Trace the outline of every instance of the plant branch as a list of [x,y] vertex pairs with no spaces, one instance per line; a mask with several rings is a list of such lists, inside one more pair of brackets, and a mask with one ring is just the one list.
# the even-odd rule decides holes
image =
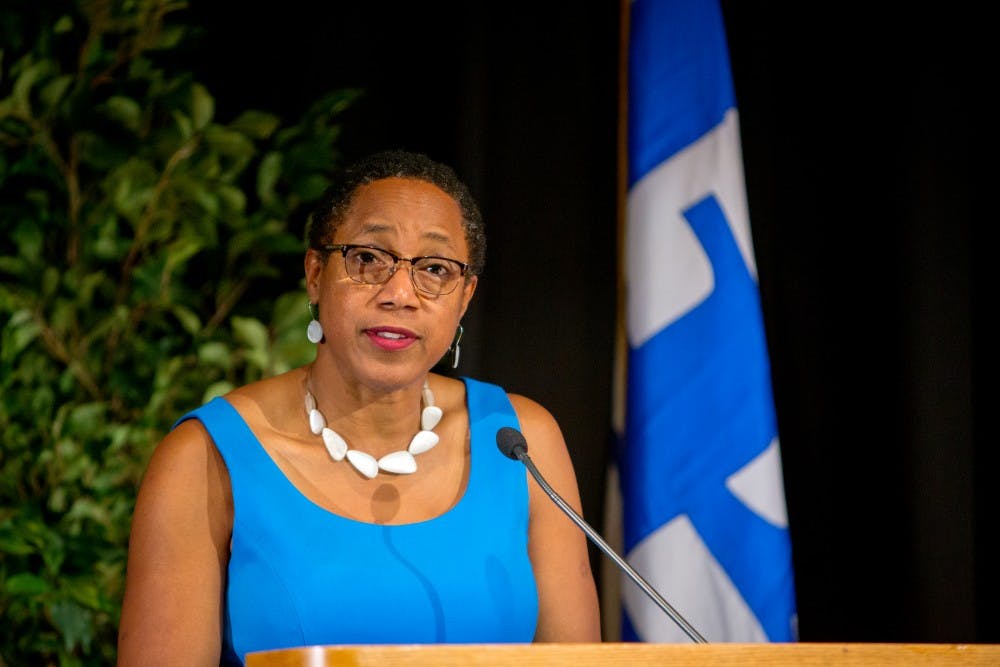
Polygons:
[[69,226],[67,244],[67,264],[72,267],[77,264],[80,254],[80,239],[81,235],[80,224],[81,197],[78,171],[79,161],[79,148],[76,135],[70,138],[69,158],[65,166],[64,176],[67,188]]
[[74,358],[39,311],[35,309],[34,318],[40,330],[42,340],[50,354],[65,365],[93,399],[97,401],[103,400],[103,395],[98,385],[82,363],[79,357]]
[[[145,242],[145,237],[154,220],[160,198],[168,186],[171,174],[181,162],[192,155],[200,140],[196,137],[185,143],[170,156],[154,188],[153,193],[142,214],[126,258],[122,266],[121,275],[113,306],[113,310],[124,304],[131,281],[131,275]],[[105,367],[109,368],[122,334],[121,328],[113,328],[109,334],[105,352]]]
[[145,241],[145,237],[154,220],[160,198],[167,187],[172,173],[180,163],[192,155],[200,140],[196,137],[185,143],[170,156],[154,188],[153,193],[142,214],[126,259],[122,267],[121,278],[115,305],[121,305],[124,301],[124,296],[131,279],[131,273],[137,261]]
[[251,279],[243,278],[221,299],[220,299],[216,310],[206,324],[203,330],[202,335],[206,337],[210,336],[214,331],[229,314],[249,287]]

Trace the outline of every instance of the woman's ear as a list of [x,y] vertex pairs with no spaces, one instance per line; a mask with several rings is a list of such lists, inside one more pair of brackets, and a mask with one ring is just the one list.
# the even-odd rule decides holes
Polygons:
[[464,316],[474,294],[478,283],[478,276],[473,275],[467,280],[465,282],[462,289],[462,302],[461,311],[459,319]]
[[306,252],[304,259],[304,266],[306,286],[308,298],[311,303],[317,303],[319,299],[319,288],[320,280],[325,264],[322,256],[320,252],[313,248],[309,248]]

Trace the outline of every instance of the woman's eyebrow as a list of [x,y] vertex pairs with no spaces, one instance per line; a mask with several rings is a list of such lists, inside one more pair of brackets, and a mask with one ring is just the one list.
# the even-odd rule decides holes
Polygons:
[[[382,233],[390,233],[396,231],[393,226],[385,223],[373,222],[363,224],[360,234],[369,234],[376,235]],[[442,232],[434,230],[427,230],[422,233],[422,237],[429,240],[449,245],[452,241],[452,237]]]

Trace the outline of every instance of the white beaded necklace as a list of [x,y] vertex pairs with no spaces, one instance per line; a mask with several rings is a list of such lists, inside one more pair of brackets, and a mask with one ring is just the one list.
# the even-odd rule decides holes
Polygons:
[[432,429],[439,423],[443,415],[442,409],[434,405],[434,396],[425,379],[422,391],[421,429],[411,440],[406,450],[394,451],[378,459],[366,453],[350,448],[342,436],[326,426],[325,418],[318,408],[314,397],[307,388],[305,395],[305,407],[308,414],[310,428],[313,433],[320,436],[331,458],[336,461],[342,461],[345,457],[357,471],[369,479],[375,478],[379,470],[397,474],[409,474],[415,472],[417,468],[414,456],[430,450],[438,443],[439,437]]

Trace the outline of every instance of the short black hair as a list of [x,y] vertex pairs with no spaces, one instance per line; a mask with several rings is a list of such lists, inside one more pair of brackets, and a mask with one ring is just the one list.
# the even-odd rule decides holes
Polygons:
[[360,187],[382,179],[397,177],[419,180],[435,185],[455,200],[462,214],[462,223],[469,252],[469,272],[473,275],[480,275],[485,264],[486,246],[485,229],[480,210],[468,187],[449,166],[434,160],[424,154],[398,150],[389,150],[375,153],[359,160],[344,171],[343,176],[326,191],[310,216],[308,226],[308,242],[311,247],[317,249],[330,242],[336,230],[346,215],[357,191]]

